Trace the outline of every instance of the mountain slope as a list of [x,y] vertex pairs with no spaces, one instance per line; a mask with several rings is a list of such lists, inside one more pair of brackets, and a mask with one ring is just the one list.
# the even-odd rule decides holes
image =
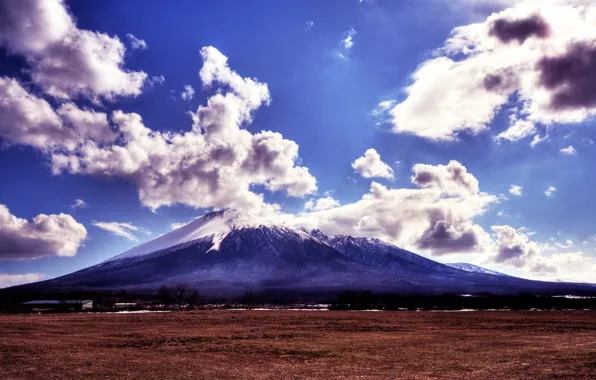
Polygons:
[[26,286],[53,290],[79,288],[104,289],[129,289],[153,291],[161,285],[185,282],[198,288],[201,294],[209,296],[237,296],[247,291],[325,295],[343,290],[371,290],[375,292],[420,293],[431,294],[450,292],[474,293],[479,292],[506,293],[526,292],[562,292],[566,294],[577,289],[583,289],[583,285],[540,282],[463,270],[442,264],[376,239],[341,236],[328,236],[319,231],[310,232],[284,225],[275,225],[260,220],[241,210],[227,210],[210,213],[185,226],[96,265],[65,276]]
[[448,266],[465,271],[469,272],[485,274],[493,275],[497,276],[512,277],[503,273],[485,268],[473,264],[465,263],[447,263]]

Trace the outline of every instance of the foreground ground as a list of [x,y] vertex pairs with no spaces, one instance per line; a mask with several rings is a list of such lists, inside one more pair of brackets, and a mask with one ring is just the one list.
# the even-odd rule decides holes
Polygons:
[[334,312],[300,311],[196,311],[177,313],[0,316],[0,379],[292,379],[313,378],[336,379],[552,379],[596,379],[596,312]]

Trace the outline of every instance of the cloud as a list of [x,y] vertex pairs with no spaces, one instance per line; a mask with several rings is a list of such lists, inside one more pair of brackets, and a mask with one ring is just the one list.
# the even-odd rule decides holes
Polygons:
[[33,218],[32,222],[13,216],[5,205],[0,205],[0,259],[33,259],[51,256],[74,256],[88,235],[84,226],[76,221],[72,216],[65,214],[56,214],[50,215],[40,214]]
[[512,184],[508,190],[509,194],[516,196],[521,196],[523,191],[523,187],[522,186],[514,185]]
[[45,274],[41,273],[12,274],[4,274],[0,273],[0,289],[18,285],[39,281],[47,277]]
[[546,197],[550,197],[554,196],[557,190],[557,188],[553,186],[549,186],[544,192],[544,193]]
[[305,29],[306,31],[310,31],[313,27],[314,26],[314,22],[310,20],[305,22]]
[[205,47],[200,51],[205,62],[199,73],[205,87],[219,87],[228,91],[218,91],[192,114],[193,130],[183,133],[153,131],[145,126],[139,114],[114,111],[111,116],[112,127],[120,138],[115,143],[103,144],[93,139],[83,141],[72,151],[53,151],[51,157],[53,174],[68,172],[72,174],[80,174],[122,178],[137,184],[140,202],[153,209],[174,204],[183,204],[199,208],[222,207],[240,207],[254,213],[276,210],[280,206],[265,204],[263,195],[252,191],[253,185],[262,185],[270,191],[282,191],[293,197],[299,197],[316,192],[316,180],[306,167],[298,166],[298,145],[293,141],[285,139],[281,134],[269,131],[263,131],[253,134],[242,128],[251,122],[254,111],[271,101],[267,85],[252,78],[243,78],[228,67],[227,57],[212,47]]
[[84,200],[80,199],[76,199],[74,203],[70,206],[72,209],[83,208],[87,208],[88,206],[88,205]]
[[532,258],[540,253],[540,249],[537,243],[530,241],[528,235],[507,225],[497,225],[490,227],[496,237],[496,241],[498,246],[498,251],[495,260],[498,263],[506,263],[517,267],[521,267],[528,264],[528,263]]
[[308,211],[321,211],[330,209],[341,206],[339,202],[330,196],[326,196],[319,199],[312,198],[304,204],[304,209]]
[[165,82],[165,77],[162,75],[158,76],[153,76],[148,79],[147,78],[146,84],[149,88],[153,88],[159,86],[163,86]]
[[[474,218],[484,213],[489,206],[498,201],[498,197],[480,192],[477,186],[477,180],[464,170],[451,170],[447,168],[460,168],[461,164],[455,161],[447,165],[443,165],[438,167],[415,165],[413,180],[427,187],[415,189],[398,188],[390,189],[376,182],[372,183],[369,192],[358,201],[330,209],[299,214],[290,218],[289,222],[310,229],[318,228],[327,233],[374,237],[391,242],[406,249],[421,250],[436,255],[455,253],[466,253],[483,251],[491,237],[481,227],[473,223]],[[426,183],[417,174],[423,171],[433,173],[438,177]],[[462,174],[465,181],[461,182]]]
[[39,86],[45,93],[60,99],[69,99],[80,96],[85,96],[97,102],[102,98],[111,100],[118,96],[134,96],[139,95],[147,74],[141,71],[127,71],[123,66],[126,48],[117,37],[111,37],[106,34],[78,29],[73,19],[62,0],[38,0],[20,1],[0,0],[0,46],[4,46],[10,53],[24,56],[30,68],[26,71],[30,74],[32,82]]
[[353,47],[354,41],[353,42],[354,37],[358,34],[354,28],[350,28],[345,34],[342,40],[341,41],[341,45],[344,50],[349,50]]
[[534,134],[535,143],[539,142],[536,126],[549,128],[558,124],[582,122],[596,113],[596,42],[593,37],[596,33],[596,4],[580,0],[581,6],[575,6],[559,1],[540,2],[516,2],[508,9],[491,14],[483,22],[455,27],[442,48],[437,50],[434,57],[422,63],[412,75],[412,82],[405,90],[406,98],[391,109],[390,114],[394,133],[411,133],[435,141],[456,140],[461,133],[477,134],[488,130],[496,114],[514,98],[518,101],[509,129],[495,136],[498,141],[515,141]]
[[549,25],[538,15],[534,15],[527,18],[508,20],[510,19],[498,19],[493,21],[489,30],[489,35],[498,38],[501,42],[508,43],[516,40],[519,44],[523,44],[530,37],[544,38],[548,37],[550,30]]
[[567,146],[569,147],[562,148],[558,151],[562,154],[565,155],[576,155],[577,153],[576,149],[572,146]]
[[413,168],[414,174],[411,179],[412,182],[422,188],[435,188],[439,189],[444,193],[449,195],[474,194],[479,192],[479,185],[477,180],[462,164],[455,160],[451,160],[448,165],[436,165],[416,164]]
[[112,222],[94,222],[93,225],[101,229],[112,233],[118,236],[120,236],[132,241],[139,241],[133,233],[142,231],[143,229],[139,227],[135,226],[130,223]]
[[80,108],[73,103],[64,103],[55,111],[49,103],[43,99],[31,94],[24,89],[17,80],[5,77],[0,77],[0,129],[0,136],[13,143],[32,146],[44,151],[59,149],[73,150],[82,142],[88,140],[94,140],[100,143],[108,143],[116,139],[117,135],[113,133],[108,122],[106,114]]
[[181,97],[184,101],[188,101],[192,100],[195,94],[195,92],[192,86],[188,85],[186,85],[185,84],[184,89],[181,93]]
[[146,50],[148,47],[147,43],[144,40],[140,39],[129,33],[126,36],[132,49],[135,50]]
[[394,178],[394,174],[393,170],[389,165],[382,161],[380,155],[376,150],[371,148],[366,151],[364,155],[355,160],[352,164],[353,170],[365,178],[375,178],[373,177],[392,179]]

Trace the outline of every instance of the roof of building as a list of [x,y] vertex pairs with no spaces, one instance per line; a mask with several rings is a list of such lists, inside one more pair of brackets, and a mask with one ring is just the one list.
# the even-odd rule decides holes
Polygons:
[[82,304],[91,302],[94,300],[31,300],[33,301],[24,302],[23,305],[50,305],[69,304]]

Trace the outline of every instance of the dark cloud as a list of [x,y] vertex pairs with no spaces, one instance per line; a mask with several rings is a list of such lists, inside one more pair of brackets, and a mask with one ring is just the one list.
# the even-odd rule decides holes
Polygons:
[[540,73],[540,82],[542,86],[554,91],[551,101],[551,107],[556,110],[580,108],[585,107],[592,107],[596,105],[596,46],[590,45],[586,43],[579,43],[570,47],[566,53],[560,56],[552,57],[546,57],[539,61],[537,68]]
[[501,70],[501,71],[493,73],[488,74],[484,77],[483,82],[483,86],[487,91],[498,92],[506,91],[508,92],[512,89],[518,87],[518,79],[516,75],[512,71],[508,70]]
[[461,253],[476,250],[479,243],[477,232],[469,226],[455,225],[449,220],[449,216],[444,214],[441,210],[437,210],[431,213],[431,225],[416,242],[417,247],[421,249],[432,249],[434,254]]
[[516,39],[521,45],[529,38],[533,36],[540,38],[548,37],[550,30],[549,25],[539,15],[534,15],[526,19],[512,20],[501,19],[494,21],[490,27],[489,35],[498,38],[501,42],[508,43]]
[[508,261],[514,259],[520,258],[526,254],[525,247],[520,244],[519,245],[507,246],[501,246],[495,261],[500,263]]

